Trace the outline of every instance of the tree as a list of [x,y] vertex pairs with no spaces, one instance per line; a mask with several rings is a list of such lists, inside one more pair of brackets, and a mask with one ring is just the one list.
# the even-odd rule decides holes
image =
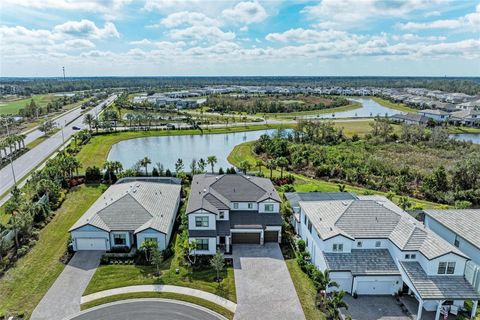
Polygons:
[[270,159],[266,161],[266,166],[270,171],[270,179],[272,179],[273,174],[273,170],[276,169],[277,165],[275,161],[276,160]]
[[156,248],[152,248],[151,255],[151,264],[155,266],[156,268],[156,275],[159,276],[160,276],[161,272],[160,271],[160,265],[162,264],[163,260],[163,256],[159,249],[158,250],[158,246],[154,247]]
[[103,165],[103,169],[105,169],[109,179],[109,184],[112,184],[112,174],[114,169],[114,165],[113,161],[109,161],[107,160]]
[[276,161],[277,165],[280,167],[281,171],[280,179],[281,178],[283,178],[283,173],[284,169],[288,166],[288,162],[287,158],[283,157],[279,157]]
[[217,160],[216,156],[212,155],[207,157],[207,162],[211,167],[211,171],[213,175],[214,173],[214,167],[217,162]]
[[195,175],[197,171],[197,163],[196,159],[192,159],[190,166],[190,170],[192,175]]
[[18,236],[19,230],[22,224],[21,219],[20,213],[20,209],[23,202],[23,197],[22,199],[21,191],[15,185],[11,193],[11,198],[6,202],[4,211],[11,216],[9,223],[10,228],[14,231],[15,247],[18,248],[19,246],[19,241]]
[[93,115],[89,113],[88,113],[84,116],[83,123],[89,126],[89,130],[91,133],[92,129],[92,125],[94,120],[95,119]]
[[412,204],[409,198],[410,197],[403,196],[399,198],[399,201],[398,205],[404,210],[406,210],[412,206]]
[[264,166],[264,162],[260,159],[257,159],[255,164],[261,174],[262,171],[262,167]]
[[55,126],[54,122],[52,120],[48,120],[44,122],[43,122],[38,128],[40,131],[46,134],[49,134],[50,132]]
[[145,256],[145,260],[151,264],[152,254],[155,250],[158,250],[158,243],[155,241],[146,240],[144,241],[143,241],[140,247],[140,250],[143,252]]
[[196,240],[192,240],[190,243],[187,237],[184,241],[183,250],[184,248],[184,255],[186,259],[191,263],[189,264],[195,264],[197,255],[196,253],[198,246],[198,244]]
[[250,171],[251,166],[249,162],[245,160],[244,160],[239,163],[239,167],[242,171],[245,175],[249,169]]
[[216,281],[219,282],[221,281],[220,277],[220,273],[223,271],[225,264],[225,259],[223,255],[220,251],[217,250],[216,254],[214,255],[210,261],[210,265],[214,268],[217,274]]
[[145,157],[139,161],[140,165],[144,167],[145,169],[145,175],[148,176],[148,165],[151,164],[151,159],[147,157]]
[[184,167],[183,160],[179,158],[179,160],[178,158],[175,164],[175,171],[177,175],[181,173],[182,172],[183,172]]
[[204,173],[205,171],[206,165],[207,167],[207,162],[202,158],[200,158],[197,163],[198,167],[199,174],[200,173]]
[[339,309],[342,308],[348,309],[348,305],[343,299],[345,296],[345,292],[342,290],[338,291],[334,291],[326,301],[325,310],[325,314],[326,312],[327,319],[337,320],[341,319],[340,315],[339,314]]

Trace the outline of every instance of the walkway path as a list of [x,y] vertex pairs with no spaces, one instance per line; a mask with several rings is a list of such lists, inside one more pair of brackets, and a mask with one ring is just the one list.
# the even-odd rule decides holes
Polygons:
[[235,312],[237,305],[231,301],[211,293],[200,290],[185,287],[170,285],[138,285],[132,286],[111,289],[98,292],[81,297],[81,304],[83,304],[91,301],[110,296],[129,293],[140,292],[168,292],[181,294],[200,298],[214,303],[219,305],[232,312]]

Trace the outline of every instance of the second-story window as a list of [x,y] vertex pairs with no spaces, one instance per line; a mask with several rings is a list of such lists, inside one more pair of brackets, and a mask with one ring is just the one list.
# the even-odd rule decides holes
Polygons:
[[265,204],[265,208],[264,206],[266,212],[273,212],[274,210],[274,205],[272,204]]
[[238,203],[233,203],[233,207],[234,209],[238,209],[239,205]]
[[333,251],[336,252],[343,252],[343,244],[333,244]]
[[252,209],[253,207],[253,203],[248,203],[248,209]]
[[460,242],[458,238],[458,236],[455,236],[454,244],[457,248],[458,246],[459,248]]
[[307,227],[309,232],[311,233],[312,231],[312,223],[309,219],[308,223],[308,227]]
[[447,267],[447,269],[446,273],[449,274],[454,274],[455,272],[455,267],[456,263],[454,262],[448,262]]
[[196,227],[208,227],[209,225],[209,220],[208,216],[199,216],[195,217],[195,223]]
[[358,241],[357,244],[357,248],[361,248],[363,245],[361,241]]
[[375,247],[379,248],[380,246],[381,248],[381,241],[376,241],[375,243]]
[[220,211],[219,215],[219,219],[223,220],[225,217],[225,212],[224,211]]
[[447,263],[445,262],[439,262],[437,273],[438,274],[445,274],[446,272]]

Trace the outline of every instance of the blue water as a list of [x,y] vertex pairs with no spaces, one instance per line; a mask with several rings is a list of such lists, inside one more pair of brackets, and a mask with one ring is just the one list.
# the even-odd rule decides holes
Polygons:
[[383,106],[371,99],[367,98],[357,98],[349,100],[354,101],[360,103],[363,107],[352,110],[340,112],[315,115],[306,116],[306,118],[320,118],[324,119],[327,118],[331,119],[340,118],[370,118],[378,116],[383,117],[401,113],[404,114],[406,113],[394,109],[388,108]]
[[[224,170],[231,166],[226,159],[235,146],[246,141],[257,140],[263,133],[271,134],[277,130],[261,130],[256,131],[220,134],[190,135],[164,136],[140,138],[125,140],[117,143],[112,146],[108,156],[108,160],[113,160],[120,161],[125,169],[133,167],[139,160],[146,156],[150,158],[152,162],[149,171],[151,170],[152,166],[158,162],[163,164],[164,168],[174,171],[177,159],[182,158],[184,165],[184,170],[189,173],[192,159],[198,160],[202,158],[206,161],[208,156],[215,155],[218,161],[215,167],[216,172],[221,166]],[[211,167],[207,167],[209,171]]]
[[469,134],[453,134],[450,136],[454,139],[462,141],[470,141],[476,144],[480,144],[480,133],[475,134],[473,133]]

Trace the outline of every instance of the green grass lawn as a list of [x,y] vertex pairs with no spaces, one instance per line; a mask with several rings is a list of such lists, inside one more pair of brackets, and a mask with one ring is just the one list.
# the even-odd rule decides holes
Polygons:
[[0,101],[0,114],[17,114],[20,109],[25,107],[25,105],[29,103],[33,99],[37,105],[44,107],[48,102],[52,101],[56,97],[52,94],[43,94],[41,95],[35,95],[31,97],[22,99],[18,99],[9,101]]
[[318,309],[316,308],[315,303],[316,291],[315,287],[313,283],[308,277],[300,268],[294,258],[285,260],[285,261],[291,277],[304,312],[305,316],[307,320],[320,320],[325,319],[325,315]]
[[[199,130],[160,130],[156,131],[138,131],[109,133],[109,134],[94,136],[88,144],[84,146],[77,156],[81,163],[83,170],[90,166],[96,166],[101,167],[107,158],[107,157],[112,145],[123,140],[146,137],[157,136],[202,134]],[[266,125],[256,125],[244,126],[221,128],[207,129],[203,131],[203,134],[232,133],[237,132],[261,130],[284,127],[289,127],[284,125]]]
[[66,199],[62,205],[56,212],[55,216],[47,226],[40,231],[39,240],[28,254],[17,261],[16,266],[9,270],[0,280],[0,315],[9,312],[24,313],[29,316],[33,310],[64,268],[64,264],[58,261],[66,250],[66,245],[69,237],[68,230],[93,203],[101,194],[101,188],[97,186],[87,186],[83,185],[73,189],[67,194]]
[[[86,295],[96,292],[120,287],[136,285],[157,284],[162,284],[175,285],[193,288],[216,294],[232,301],[236,302],[236,295],[233,268],[230,267],[225,269],[222,275],[223,281],[219,284],[213,280],[217,276],[213,268],[192,271],[181,264],[180,261],[184,258],[180,256],[181,254],[180,241],[178,237],[175,241],[175,249],[176,255],[162,264],[162,273],[160,277],[154,276],[155,267],[151,266],[123,265],[101,265],[96,271],[84,293]],[[177,267],[179,270],[179,275],[174,271]]]
[[460,134],[464,133],[468,134],[471,133],[476,134],[480,133],[480,128],[467,127],[463,126],[458,126],[460,127],[454,126],[448,126],[448,129],[449,133],[456,134]]
[[124,300],[128,299],[151,298],[157,298],[170,299],[188,302],[205,307],[224,316],[225,318],[229,319],[233,319],[234,314],[230,311],[210,301],[195,297],[181,294],[166,292],[137,292],[135,293],[121,294],[107,297],[92,301],[81,305],[81,311],[96,306],[116,301]]
[[[330,114],[347,111],[357,109],[362,107],[359,103],[353,103],[348,105],[340,107],[334,108],[330,108],[308,111],[304,111],[285,113],[266,113],[267,118],[283,118],[281,119],[295,118],[301,116],[315,115],[324,114]],[[259,117],[264,117],[264,113],[260,113],[253,115]]]
[[370,98],[379,104],[385,107],[398,110],[404,112],[418,113],[416,112],[419,110],[410,107],[405,104],[401,103],[396,103],[377,97],[371,96],[367,98]]

